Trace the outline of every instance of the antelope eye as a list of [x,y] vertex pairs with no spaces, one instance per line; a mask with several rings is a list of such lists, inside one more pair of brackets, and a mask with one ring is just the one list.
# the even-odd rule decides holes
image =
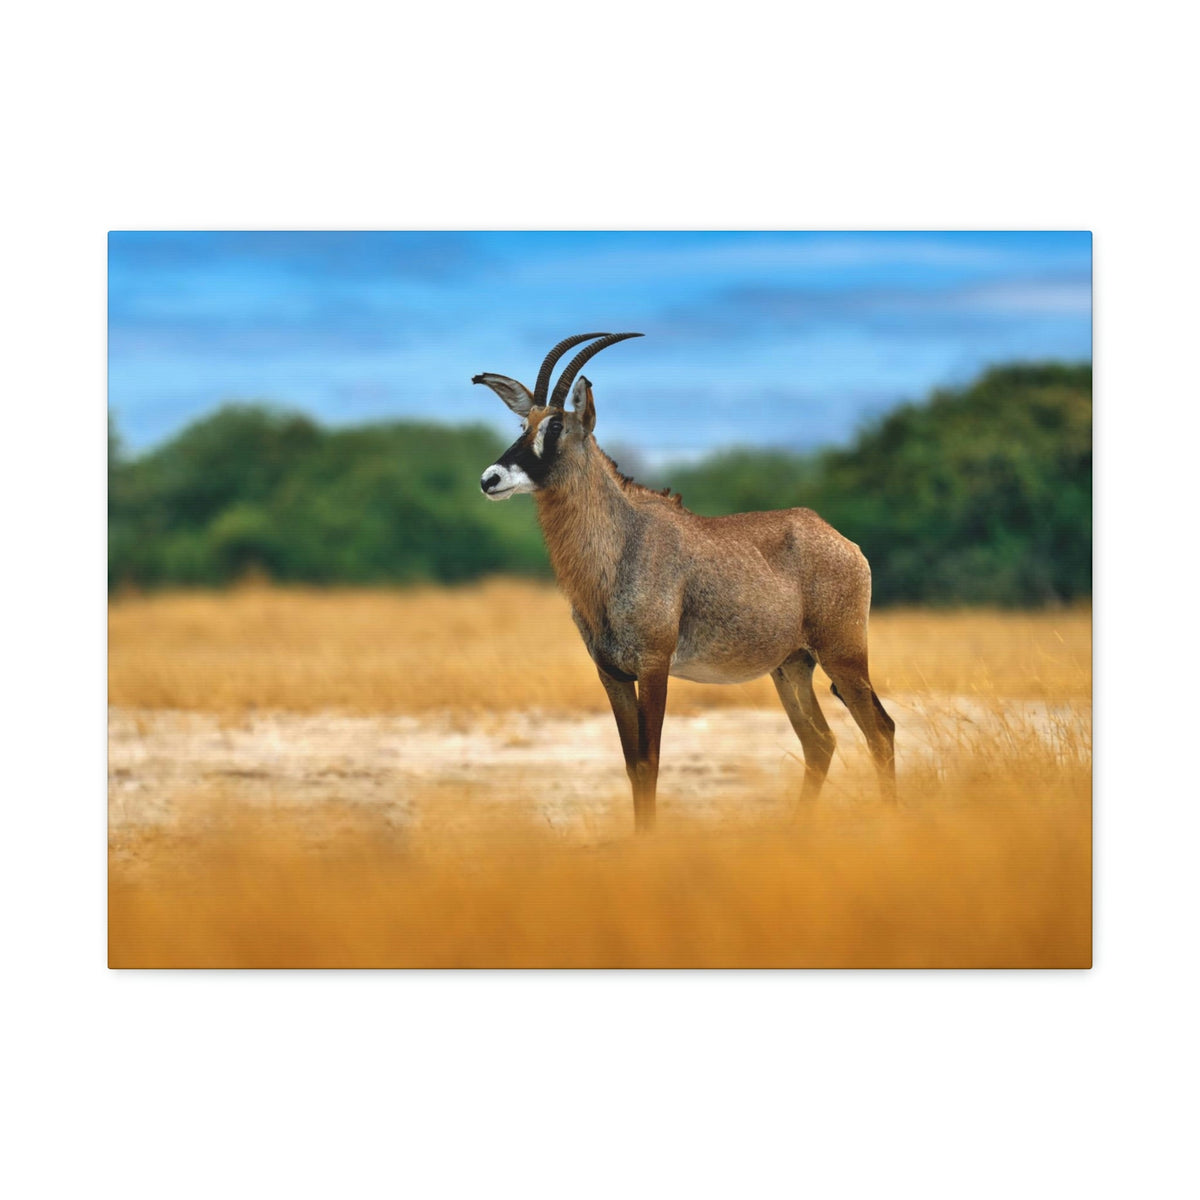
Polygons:
[[556,419],[549,422],[549,430],[556,433],[561,432],[563,425],[562,421]]

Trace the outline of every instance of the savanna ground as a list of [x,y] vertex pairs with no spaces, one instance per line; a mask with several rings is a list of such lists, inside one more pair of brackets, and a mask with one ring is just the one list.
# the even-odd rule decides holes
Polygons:
[[561,597],[550,586],[496,581],[476,587],[387,592],[244,587],[231,592],[119,597],[110,607],[110,961],[113,966],[386,966],[465,967],[1088,966],[1091,954],[1091,614],[1083,609],[1031,614],[885,611],[872,617],[872,680],[896,722],[900,807],[882,807],[862,737],[818,671],[818,694],[840,744],[821,800],[800,809],[801,751],[768,680],[727,688],[672,681],[664,732],[658,833],[637,839],[617,736],[607,703]]

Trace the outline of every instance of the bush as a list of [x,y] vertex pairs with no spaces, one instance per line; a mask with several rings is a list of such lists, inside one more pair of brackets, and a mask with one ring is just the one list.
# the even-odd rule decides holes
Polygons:
[[1039,605],[1070,601],[1091,596],[1091,365],[1032,364],[995,368],[967,389],[937,391],[927,403],[902,405],[864,429],[851,446],[805,457],[748,451],[722,455],[674,477],[686,503],[712,515],[755,508],[810,506],[863,549],[872,564],[875,599],[880,602]]
[[[249,572],[286,581],[359,584],[466,581],[495,571],[545,577],[550,571],[531,504],[487,505],[478,494],[479,473],[502,449],[500,438],[485,428],[394,422],[327,431],[304,416],[238,404],[198,421],[164,446],[129,462],[112,427],[109,440],[109,584],[116,585],[225,584]],[[872,563],[875,599],[883,603],[1039,605],[1072,601],[1091,595],[1091,366],[1028,364],[994,368],[968,388],[937,391],[927,402],[902,405],[863,429],[851,446],[810,455],[750,449],[733,449],[659,479],[680,491],[689,509],[705,514],[810,506],[863,548]]]

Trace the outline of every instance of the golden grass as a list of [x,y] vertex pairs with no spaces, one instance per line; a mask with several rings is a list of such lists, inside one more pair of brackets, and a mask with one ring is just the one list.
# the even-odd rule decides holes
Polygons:
[[[330,708],[363,713],[416,713],[448,708],[480,713],[494,708],[486,681],[504,679],[507,708],[607,712],[605,699],[562,597],[550,585],[498,580],[468,587],[403,591],[287,589],[253,584],[229,593],[175,593],[118,599],[109,612],[109,695],[112,705],[230,713],[256,708],[309,712]],[[872,617],[872,675],[879,694],[942,692],[1077,701],[1091,694],[1091,614],[1086,609],[1046,613],[928,612],[882,611]],[[671,681],[670,712],[682,713],[729,706],[777,706],[773,686],[765,678],[743,686],[719,687]]]
[[[1090,613],[881,612],[872,620],[873,677],[905,733],[924,728],[927,742],[901,772],[901,808],[881,807],[865,752],[851,741],[818,803],[796,810],[799,763],[770,764],[699,805],[689,782],[662,796],[659,833],[636,839],[615,745],[612,785],[563,795],[569,808],[590,795],[596,817],[550,829],[529,783],[462,775],[412,786],[390,781],[365,804],[339,761],[313,768],[328,783],[315,804],[308,779],[232,780],[229,773],[170,784],[185,787],[175,823],[154,822],[158,783],[120,794],[120,805],[143,806],[114,827],[110,850],[109,955],[113,967],[1086,967],[1091,957]],[[503,678],[505,709],[606,713],[605,700],[561,598],[549,586],[497,581],[464,589],[393,592],[247,587],[225,595],[195,593],[121,598],[110,607],[110,698],[114,705],[234,716],[258,709],[412,715],[446,709],[467,729],[497,720],[496,698],[481,682]],[[778,706],[770,683],[723,689],[672,681],[670,713],[722,706]],[[730,751],[713,716],[712,760]],[[360,766],[374,768],[367,736]]]
[[489,783],[428,785],[414,796],[406,823],[393,824],[386,808],[334,801],[316,807],[280,788],[268,806],[250,807],[234,783],[196,788],[183,822],[173,827],[125,827],[112,838],[109,901],[109,961],[113,967],[903,967],[1080,968],[1091,960],[1091,827],[1089,739],[1085,722],[1048,741],[1034,726],[1003,722],[949,733],[939,757],[901,774],[902,806],[894,810],[878,803],[871,774],[860,761],[814,804],[796,805],[796,772],[764,773],[700,814],[680,795],[667,795],[655,836],[631,836],[628,798],[623,791],[585,829],[550,830],[526,796],[497,796]]
[[1085,967],[1091,965],[1090,808],[1086,775],[1032,786],[1028,780],[983,783],[968,794],[945,791],[914,809],[886,811],[870,801],[840,809],[818,803],[786,825],[749,822],[733,813],[703,824],[678,818],[651,837],[620,836],[590,847],[512,821],[457,825],[452,837],[435,821],[405,835],[364,813],[333,807],[317,819],[327,833],[316,840],[276,814],[240,815],[197,835],[141,834],[109,880],[110,966],[127,967]]

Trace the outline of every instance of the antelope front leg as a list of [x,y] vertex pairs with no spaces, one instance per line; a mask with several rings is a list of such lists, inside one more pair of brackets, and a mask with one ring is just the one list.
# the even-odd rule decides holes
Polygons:
[[633,788],[636,830],[649,833],[655,826],[655,807],[661,733],[666,705],[669,663],[641,672],[638,682],[638,761],[633,781]]
[[607,693],[617,726],[628,777],[636,790],[636,778],[639,759],[639,715],[637,694],[634,682],[617,680],[598,667],[598,675]]

